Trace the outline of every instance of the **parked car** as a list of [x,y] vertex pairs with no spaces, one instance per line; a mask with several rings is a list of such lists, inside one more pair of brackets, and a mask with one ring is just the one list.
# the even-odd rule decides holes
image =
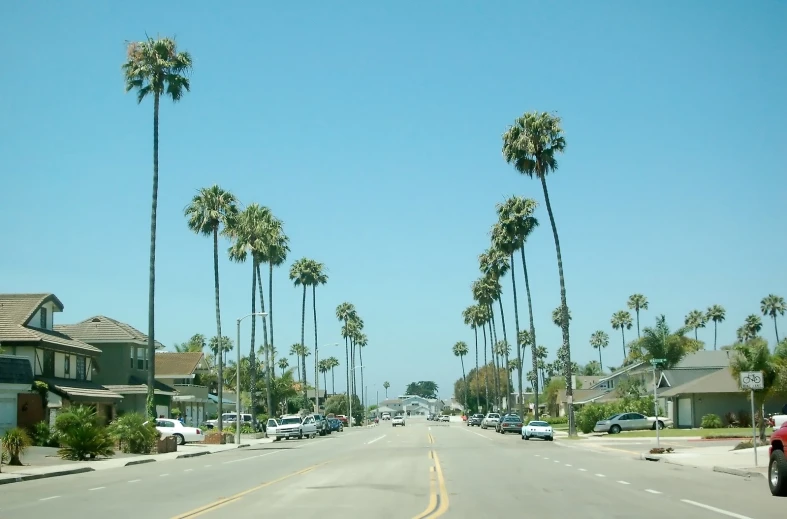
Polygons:
[[[190,427],[183,425],[180,421],[172,419],[166,419],[160,418],[155,420],[155,428],[164,436],[175,436],[178,445],[183,445],[188,442],[199,442],[204,441],[205,436],[202,430],[198,428]],[[147,424],[151,422],[144,422]]]
[[383,412],[381,416],[383,420],[391,420],[391,416],[389,412]]
[[343,430],[343,423],[337,418],[329,418],[328,421],[332,432],[334,431],[338,432],[342,432]]
[[299,415],[283,415],[280,420],[276,421],[277,425],[273,429],[271,426],[271,419],[269,419],[267,427],[268,431],[268,436],[274,438],[274,441],[280,441],[283,437],[284,439],[297,438],[302,439],[304,436],[314,438],[318,432],[315,420],[310,416],[303,418]]
[[392,418],[392,426],[394,427],[398,425],[403,426],[405,426],[405,419],[404,415],[398,415]]
[[331,433],[331,429],[330,425],[324,415],[319,414],[315,414],[307,415],[307,418],[312,417],[316,424],[317,428],[317,432],[320,436],[324,436]]
[[441,415],[439,419],[440,422],[450,422],[450,416],[448,415]]
[[482,422],[484,418],[484,414],[476,413],[478,414],[473,414],[467,422],[467,426],[478,426],[480,427]]
[[[257,432],[262,432],[263,430],[262,424],[256,420],[252,420],[251,414],[245,413],[241,413],[242,426],[248,426]],[[223,427],[235,426],[237,420],[236,413],[232,412],[222,414],[222,423]],[[205,422],[206,427],[210,429],[216,428],[218,425],[218,419],[213,419]]]
[[336,415],[336,419],[337,419],[345,426],[349,425],[348,424],[348,420],[346,416],[347,415]]
[[594,428],[594,432],[601,433],[617,434],[624,431],[656,429],[657,425],[661,429],[672,425],[672,420],[664,417],[647,417],[639,413],[620,413],[603,420],[598,421]]
[[497,413],[487,413],[487,414],[482,421],[480,428],[485,429],[489,427],[495,427],[500,419],[500,415]]
[[523,425],[523,421],[519,416],[515,415],[506,415],[499,423],[497,429],[499,433],[503,434],[511,432],[517,433],[521,433]]
[[520,417],[514,413],[506,413],[501,416],[501,417],[498,422],[495,426],[495,432],[500,433],[501,429],[501,424],[506,418],[514,416],[518,418]]
[[769,457],[768,478],[770,490],[773,496],[787,497],[787,459],[785,456],[785,448],[787,448],[787,421],[774,431],[770,438]]
[[552,426],[548,423],[544,421],[540,421],[530,420],[527,425],[521,428],[521,438],[524,440],[528,440],[532,438],[541,438],[548,441],[553,441],[554,437],[554,432]]

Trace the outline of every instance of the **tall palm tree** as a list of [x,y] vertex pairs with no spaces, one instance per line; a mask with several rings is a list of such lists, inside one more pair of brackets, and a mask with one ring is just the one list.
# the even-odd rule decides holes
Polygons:
[[764,316],[773,318],[776,338],[776,344],[780,343],[777,324],[777,316],[783,316],[787,310],[787,304],[783,297],[771,294],[762,299],[761,304],[761,312]]
[[465,388],[464,395],[464,402],[465,410],[469,410],[468,403],[468,388],[466,374],[463,359],[468,353],[468,347],[466,343],[462,341],[458,341],[460,342],[455,343],[452,349],[454,355],[460,358],[463,375],[464,384]]
[[[466,308],[463,312],[463,320],[465,325],[469,325],[473,329],[475,342],[475,356],[476,380],[480,374],[479,364],[478,341],[478,327],[484,325],[480,323],[479,314],[479,309],[478,305],[474,305]],[[480,385],[477,380],[475,384],[476,394],[476,410],[480,400]]]
[[[286,261],[287,255],[290,250],[289,245],[289,239],[284,232],[283,227],[283,222],[277,218],[271,213],[264,223],[265,229],[263,233],[264,239],[264,256],[269,268],[268,286],[269,290],[269,300],[268,321],[270,324],[270,344],[271,352],[274,347],[273,295],[273,272],[274,268],[282,265]],[[269,409],[272,409],[272,395],[270,390],[267,390],[267,400]],[[266,378],[267,386],[271,386],[270,369],[266,369]],[[262,301],[262,278],[259,272],[259,262],[258,264],[258,277],[260,285],[260,297]],[[273,363],[267,356],[270,352],[266,347],[266,365],[269,366]],[[265,319],[263,319],[263,325],[265,329]]]
[[627,305],[629,309],[634,310],[636,317],[637,330],[639,339],[641,337],[640,332],[640,310],[648,310],[648,299],[643,295],[638,293],[630,296],[628,299]]
[[762,322],[759,316],[752,314],[747,316],[743,324],[737,331],[738,341],[744,343],[753,340],[758,337],[762,327]]
[[287,369],[289,366],[289,362],[287,358],[286,357],[282,357],[278,360],[277,364],[283,375]]
[[707,320],[713,321],[714,325],[714,350],[718,349],[717,348],[717,329],[718,323],[723,322],[726,317],[726,310],[720,305],[713,305],[708,308],[706,315]]
[[357,313],[354,305],[348,302],[344,302],[337,306],[335,314],[338,320],[344,323],[342,329],[342,335],[345,340],[346,363],[345,361],[347,384],[347,394],[348,402],[352,402],[352,396],[350,382],[350,369],[349,346],[348,342],[350,337],[350,321],[356,317]]
[[[512,244],[501,241],[502,249],[494,248],[495,234],[501,234],[500,230],[493,227],[491,232],[493,237],[493,247],[489,249],[479,256],[479,264],[481,272],[496,282],[495,298],[498,303],[501,319],[501,323],[503,331],[503,341],[507,342],[507,336],[503,305],[502,302],[502,287],[499,280],[510,270],[509,255],[508,249],[513,248]],[[510,391],[508,377],[506,375],[505,395],[506,393],[506,409],[510,410]],[[497,357],[505,361],[505,374],[510,373],[509,354],[510,348],[507,348],[504,357]],[[498,236],[498,240],[504,240],[506,239]]]
[[[562,328],[562,322],[564,315],[561,308],[559,307],[554,309],[551,315],[553,323],[560,328]],[[571,321],[572,317],[569,309],[568,314],[568,320]]]
[[538,362],[538,367],[540,374],[542,386],[546,386],[546,361],[548,357],[548,352],[547,348],[542,345],[536,347]]
[[[219,271],[218,238],[222,227],[226,228],[233,225],[238,216],[238,200],[232,193],[224,190],[217,185],[213,185],[209,188],[201,188],[184,211],[189,229],[197,234],[205,236],[212,236],[213,240],[214,287],[215,297],[215,307],[217,331],[217,336],[221,336],[220,292]],[[218,359],[219,378],[223,377],[223,360],[220,355]],[[219,417],[222,412],[222,392],[219,385]]]
[[[331,371],[332,379],[332,394],[334,395],[336,394],[335,383],[335,374],[334,369],[340,365],[338,358],[332,356],[327,359]],[[327,391],[327,386],[326,389]]]
[[[271,366],[271,377],[275,379],[275,370],[274,368],[277,364],[276,359],[278,352],[275,347],[269,347],[267,350],[267,354],[265,357]],[[263,322],[264,324],[264,319]]]
[[536,177],[540,180],[547,210],[552,228],[559,274],[561,305],[564,314],[561,327],[567,367],[566,394],[569,399],[568,411],[569,435],[573,437],[576,433],[574,420],[573,389],[571,383],[571,358],[568,309],[561,251],[558,233],[546,183],[547,176],[558,169],[557,155],[564,152],[566,143],[561,126],[561,119],[557,116],[542,112],[529,112],[516,119],[514,123],[503,135],[502,153],[507,163],[512,164],[518,172],[531,178]]
[[[534,371],[538,368],[534,349],[535,343],[535,328],[525,250],[526,241],[538,225],[538,221],[533,215],[537,206],[536,200],[514,196],[509,198],[502,204],[497,204],[497,212],[501,229],[497,233],[497,248],[510,251],[510,258],[512,273],[512,289],[514,297],[515,318],[517,338],[520,337],[516,283],[514,272],[514,252],[519,249],[521,256],[528,306],[530,328],[528,335],[531,341],[526,343],[517,340],[518,372],[518,390],[521,398],[523,389],[522,356],[527,343],[531,345],[531,353]],[[534,385],[535,403],[535,418],[538,419],[538,382],[537,378]]]
[[[492,358],[494,369],[492,370],[495,395],[495,407],[500,404],[500,388],[498,380],[499,375],[494,347],[495,342],[494,333],[494,314],[492,308],[492,304],[496,299],[499,293],[500,283],[489,275],[485,275],[473,283],[472,288],[473,297],[479,304],[484,306],[488,312],[484,321],[489,330],[489,350]],[[486,330],[484,330],[485,338],[485,349],[486,347]],[[485,352],[485,365],[486,363],[486,350]]]
[[[313,283],[312,271],[310,267],[310,260],[307,258],[301,258],[293,263],[290,269],[289,277],[293,282],[296,287],[303,286],[302,303],[301,344],[305,344],[305,319],[306,303],[307,287]],[[302,378],[305,382],[306,378],[305,354],[301,359]],[[302,390],[305,399],[307,395],[306,385],[304,384]]]
[[360,395],[361,403],[365,406],[365,397],[364,374],[362,355],[363,348],[368,345],[368,339],[365,333],[359,331],[354,340],[354,345],[358,347],[359,362],[360,370]]
[[698,329],[706,327],[707,320],[706,315],[702,311],[698,310],[691,310],[686,316],[684,322],[686,327],[693,329],[695,334],[695,340],[698,340]]
[[626,355],[625,330],[630,330],[632,327],[632,320],[631,315],[626,309],[613,313],[611,320],[611,325],[613,329],[621,331],[622,337],[622,343],[624,356],[623,357],[625,363]]
[[[159,117],[161,96],[167,96],[174,102],[180,101],[190,89],[190,81],[188,76],[192,68],[192,58],[188,52],[178,52],[175,40],[168,38],[155,39],[148,37],[147,40],[128,43],[126,61],[122,66],[126,92],[136,90],[138,105],[148,96],[153,96],[153,182],[150,234],[148,319],[148,342],[147,346],[149,358],[155,359],[155,270],[159,164],[158,160],[159,142]],[[154,393],[155,373],[155,363],[151,361],[148,370],[146,411],[149,417],[156,418]]]
[[388,396],[388,390],[390,387],[390,383],[387,381],[386,380],[383,384],[383,385],[385,392],[385,397],[387,400]]
[[317,368],[319,372],[323,374],[324,384],[325,390],[327,394],[327,372],[331,369],[329,364],[328,359],[323,359],[318,361],[318,365]]
[[487,326],[486,326],[491,318],[488,305],[478,302],[477,307],[477,320],[476,325],[481,327],[483,333],[484,349],[484,366],[487,371],[484,374],[485,400],[485,405],[488,412],[495,409],[489,405],[490,400],[489,395],[489,384],[488,377],[489,367],[487,355]]
[[609,337],[607,333],[603,331],[599,330],[591,334],[590,340],[590,344],[593,348],[598,350],[599,358],[599,362],[602,372],[603,370],[603,364],[601,352],[602,349],[607,347],[609,343]]
[[187,342],[180,344],[175,344],[175,348],[176,352],[182,353],[187,352],[202,352],[206,345],[206,339],[204,335],[200,334],[194,334]]
[[[309,260],[308,262],[310,274],[310,285],[312,289],[313,309],[314,337],[314,342],[315,360],[317,359],[318,341],[317,315],[316,308],[316,286],[327,284],[328,278],[326,273],[324,264],[314,260]],[[327,395],[327,384],[324,389]]]

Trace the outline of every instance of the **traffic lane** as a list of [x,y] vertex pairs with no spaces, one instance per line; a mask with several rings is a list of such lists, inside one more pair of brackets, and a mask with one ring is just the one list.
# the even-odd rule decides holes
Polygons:
[[[521,441],[519,436],[489,435],[474,432],[465,436],[474,442],[473,446],[451,448],[451,439],[435,434],[438,451],[447,446],[450,450],[461,451],[481,459],[466,459],[466,465],[501,466],[508,477],[541,488],[543,477],[554,475],[558,481],[546,487],[545,494],[554,487],[560,488],[560,480],[569,479],[606,486],[614,495],[634,495],[634,500],[658,498],[657,504],[663,515],[673,512],[702,518],[701,513],[710,513],[717,517],[721,515],[743,518],[759,518],[784,517],[784,501],[770,496],[766,480],[758,478],[750,480],[694,468],[636,460],[630,456],[611,456],[603,452],[593,451],[572,445],[572,441],[561,442]],[[480,493],[492,492],[499,483],[491,489],[483,488]],[[449,493],[456,491],[449,486]],[[446,466],[446,475],[451,472]],[[595,502],[590,495],[590,504]],[[525,473],[517,475],[518,470]]]
[[26,518],[54,514],[78,517],[79,505],[89,498],[92,511],[104,513],[122,513],[129,506],[138,505],[141,496],[155,504],[152,517],[169,517],[198,503],[206,504],[224,496],[233,494],[251,482],[260,482],[282,476],[339,453],[350,451],[371,437],[371,432],[365,431],[344,436],[340,434],[305,441],[291,440],[242,449],[236,449],[210,455],[163,462],[158,462],[35,481],[10,484],[0,491],[0,516],[6,519],[15,517]]
[[[418,516],[430,503],[430,471],[431,463],[429,437],[425,427],[376,428],[378,435],[356,450],[334,458],[323,464],[318,463],[273,484],[250,487],[226,499],[214,502],[211,507],[192,510],[207,519],[220,519],[224,517],[256,519],[262,515],[283,516],[293,519],[365,517],[400,519]],[[189,515],[185,514],[178,519],[184,519]]]

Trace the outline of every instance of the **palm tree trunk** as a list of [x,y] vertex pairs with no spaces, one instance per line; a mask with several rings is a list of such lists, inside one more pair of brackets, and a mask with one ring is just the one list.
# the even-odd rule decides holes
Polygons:
[[493,381],[494,405],[491,411],[495,411],[498,406],[500,401],[499,394],[498,376],[499,374],[497,367],[497,363],[495,349],[494,345],[496,344],[493,331],[494,330],[493,323],[494,316],[491,314],[491,318],[487,325],[489,329],[490,343],[490,349]]
[[599,360],[602,372],[603,372],[603,365],[601,351],[601,347],[598,348],[599,356]]
[[[154,96],[154,131],[153,154],[153,181],[150,236],[149,271],[148,327],[147,355],[148,381],[146,408],[148,416],[152,419],[157,417],[155,402],[154,386],[155,382],[155,272],[157,205],[158,197],[158,153],[160,96],[157,92]],[[221,374],[221,363],[219,369]]]
[[[509,353],[507,348],[505,354],[505,368],[506,378],[505,383],[506,405],[507,411],[510,411],[510,393],[511,393],[509,380],[510,376],[510,372]],[[502,297],[498,300],[501,318],[501,322],[503,330],[504,341],[508,349],[507,335],[505,322],[503,305],[502,304]]]
[[498,361],[498,356],[496,350],[496,346],[498,342],[498,338],[496,332],[496,322],[493,307],[490,303],[489,307],[490,313],[490,327],[491,325],[490,335],[493,339],[492,353],[493,357],[493,362],[495,367],[494,372],[496,406],[500,406],[501,396],[500,392],[501,390],[500,375]]
[[305,317],[306,295],[306,286],[304,283],[303,287],[302,308],[301,346],[301,364],[303,380],[302,389],[304,398],[307,398],[307,382],[306,368],[305,345]]
[[640,312],[638,307],[635,311],[636,314],[637,326],[638,339],[641,338],[640,329],[640,320],[639,316]]
[[[318,333],[317,324],[316,301],[316,284],[312,285],[313,299],[313,311],[314,331],[315,365],[315,369],[319,369],[318,362]],[[317,402],[319,397],[318,393],[316,391],[315,396],[315,402]],[[327,384],[325,382],[324,389],[327,395]],[[319,407],[317,407],[317,413],[320,413]],[[315,391],[317,389],[315,386]]]
[[[256,350],[255,346],[256,332],[256,316],[252,315],[251,324],[251,339],[249,365],[250,393],[251,413],[253,417],[255,416],[256,400]],[[251,290],[251,314],[256,313],[257,274],[257,262],[255,258],[252,261],[252,268],[253,274]],[[236,398],[240,400],[241,394],[241,387],[236,387]],[[242,366],[238,365],[235,369],[240,370]],[[240,348],[239,343],[236,347]]]
[[335,369],[332,365],[331,369],[332,379],[332,394],[334,395],[336,394],[335,385]]
[[625,333],[624,328],[621,324],[622,342],[623,349],[624,357],[623,355],[624,363],[626,358],[625,338]]
[[323,370],[324,382],[324,387],[327,394],[327,370],[325,370],[324,372]]
[[695,340],[699,341],[698,340],[698,329],[699,328],[695,327]]
[[465,413],[469,412],[468,403],[468,395],[469,391],[468,386],[465,370],[463,359],[463,355],[460,355],[460,360],[462,368],[464,383],[465,388],[464,395],[464,399]]
[[718,322],[714,321],[714,350],[717,350],[717,323]]
[[510,256],[511,268],[512,289],[514,300],[515,324],[515,333],[516,331],[515,345],[517,353],[518,364],[517,369],[517,388],[519,396],[520,408],[523,418],[525,416],[524,409],[523,380],[523,374],[522,376],[523,367],[522,352],[519,343],[519,337],[520,331],[518,311],[518,301],[516,287],[514,263],[514,253],[512,252]]
[[[349,345],[349,341],[348,337],[345,337],[345,352],[346,362],[345,360],[346,371],[347,395],[348,402],[348,407],[351,401],[350,370]],[[345,329],[349,328],[348,327],[348,323],[345,319]],[[350,415],[350,424],[352,424],[352,418]]]
[[561,328],[563,339],[563,347],[565,350],[565,361],[567,365],[565,369],[566,379],[566,395],[569,399],[568,410],[568,414],[569,436],[575,436],[576,432],[573,401],[573,388],[571,382],[571,377],[572,373],[569,328],[569,318],[564,275],[559,238],[546,184],[546,176],[540,175],[546,205],[551,224],[556,251],[559,275],[561,302]]
[[299,383],[303,384],[303,382],[301,378],[302,374],[301,375],[300,360],[300,354],[296,352],[296,368],[298,375]]
[[[269,308],[267,317],[270,323],[270,345],[265,345],[266,371],[266,386],[271,387],[270,367],[273,361],[270,357],[270,353],[273,349],[274,345],[274,332],[272,312],[273,300],[272,286],[273,264],[269,261]],[[270,390],[266,389],[267,406],[270,414],[273,408],[272,395]],[[265,317],[263,317],[263,322],[264,330],[266,330],[265,321]]]
[[476,378],[475,382],[476,388],[476,410],[477,412],[480,401],[480,381],[479,379],[481,375],[479,365],[478,335],[477,331],[477,327],[474,325],[473,327],[475,339],[475,354],[476,374]]
[[358,350],[360,366],[360,382],[361,404],[363,411],[364,409],[363,416],[364,424],[367,416],[365,396],[364,377],[364,371],[363,366],[362,353],[363,347],[359,345]]
[[[218,235],[218,228],[214,228],[213,238],[214,244],[214,279],[215,299],[217,334],[220,347],[221,341],[221,327],[219,277]],[[222,430],[221,422],[223,390],[222,389],[223,371],[221,357],[221,349],[219,346],[218,358],[219,356],[218,373],[219,382],[218,387],[218,393],[219,431]]]
[[[263,336],[263,345],[265,361],[266,366],[270,365],[273,369],[273,360],[270,356],[266,316],[262,316]],[[261,275],[260,263],[257,261],[256,271],[257,273],[257,281],[260,303],[260,312],[265,312],[265,306],[263,288],[263,279]],[[274,412],[271,407],[272,401],[272,397],[270,389],[271,383],[266,370],[266,399],[269,415]],[[256,319],[256,317],[251,318]]]
[[[535,404],[534,419],[539,420],[539,382],[538,378],[539,374],[539,363],[538,354],[536,346],[536,332],[535,332],[531,293],[525,253],[525,246],[523,243],[520,249],[527,298],[529,317],[529,324],[531,339],[531,353],[535,377],[533,391],[534,389],[534,406]],[[542,378],[543,383],[543,370],[541,370]]]
[[773,317],[775,331],[776,339],[776,344],[778,345],[780,341],[779,338],[779,336],[777,322],[775,314]]
[[[490,412],[489,397],[489,390],[488,377],[486,373],[484,374],[485,396],[485,401],[486,413]],[[488,363],[487,354],[487,344],[486,325],[482,325],[482,329],[484,338],[484,367],[487,368],[489,367]]]

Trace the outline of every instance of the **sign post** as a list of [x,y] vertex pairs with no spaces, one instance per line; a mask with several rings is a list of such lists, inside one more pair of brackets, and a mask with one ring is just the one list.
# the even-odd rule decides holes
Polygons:
[[657,443],[656,447],[660,449],[660,430],[661,428],[659,424],[659,407],[658,403],[657,390],[658,382],[656,376],[656,368],[658,364],[666,363],[666,359],[651,359],[651,363],[653,367],[654,399],[655,415],[655,419],[656,437]]
[[[740,373],[740,384],[742,389],[750,389],[753,443],[755,468],[758,466],[757,445],[757,439],[755,413],[754,395],[754,391],[764,389],[764,382],[763,373],[760,371],[749,371]],[[759,418],[763,420],[764,416]]]

